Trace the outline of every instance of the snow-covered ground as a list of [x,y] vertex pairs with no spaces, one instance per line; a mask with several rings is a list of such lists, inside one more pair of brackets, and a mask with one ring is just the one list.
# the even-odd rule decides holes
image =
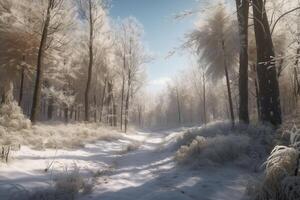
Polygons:
[[246,180],[249,173],[239,168],[230,166],[214,167],[204,167],[199,169],[193,169],[176,165],[174,159],[175,151],[172,145],[178,136],[182,134],[182,130],[159,132],[140,132],[133,134],[128,134],[124,138],[113,141],[100,141],[94,144],[88,144],[83,148],[76,150],[51,150],[41,151],[33,150],[23,145],[20,151],[14,152],[12,160],[7,164],[0,164],[0,199],[6,200],[12,193],[16,194],[20,189],[33,190],[37,188],[46,188],[53,184],[53,179],[61,174],[66,169],[71,168],[75,165],[80,168],[80,172],[84,177],[93,179],[94,188],[90,194],[78,196],[78,199],[87,200],[99,199],[104,200],[150,200],[157,199],[166,200],[170,199],[175,200],[187,200],[191,199],[212,200],[235,200],[242,199],[244,195]]

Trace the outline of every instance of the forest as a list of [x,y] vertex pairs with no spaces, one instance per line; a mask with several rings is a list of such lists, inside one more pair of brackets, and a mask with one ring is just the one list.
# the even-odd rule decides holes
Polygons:
[[169,200],[300,200],[300,195],[300,84],[300,0],[164,0],[160,2],[148,0],[0,0],[0,200],[132,200]]

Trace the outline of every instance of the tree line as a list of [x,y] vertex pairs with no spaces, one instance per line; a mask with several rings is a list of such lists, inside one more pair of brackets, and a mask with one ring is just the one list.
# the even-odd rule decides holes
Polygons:
[[42,0],[38,1],[32,0],[21,1],[17,0],[0,0],[0,32],[1,100],[3,104],[9,104],[18,101],[19,105],[28,116],[33,124],[42,120],[55,120],[97,122],[105,123],[112,126],[117,126],[126,131],[128,127],[130,108],[145,82],[145,65],[151,59],[144,47],[142,42],[143,36],[143,26],[133,17],[117,20],[112,20],[108,13],[109,5],[106,1],[98,0]]

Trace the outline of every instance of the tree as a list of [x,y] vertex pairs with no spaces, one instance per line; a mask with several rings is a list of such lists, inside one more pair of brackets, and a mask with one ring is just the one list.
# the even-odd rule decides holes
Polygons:
[[252,2],[253,6],[254,26],[256,42],[257,54],[257,69],[259,88],[259,97],[261,109],[261,120],[264,122],[268,122],[276,126],[280,125],[282,121],[281,114],[280,100],[279,87],[277,75],[277,70],[275,64],[272,60],[275,56],[274,48],[270,30],[270,28],[265,7],[263,0],[253,0]]
[[80,13],[84,20],[87,22],[89,31],[88,38],[88,51],[89,57],[88,66],[87,79],[84,97],[85,119],[85,121],[89,121],[90,119],[89,111],[90,107],[90,95],[93,69],[95,52],[94,53],[95,45],[95,39],[97,35],[101,30],[105,24],[105,18],[106,14],[102,0],[81,0],[79,1],[80,9]]
[[[122,130],[123,110],[125,110],[125,124],[125,133],[127,130],[129,116],[130,100],[142,84],[143,76],[143,65],[148,62],[151,58],[146,54],[143,46],[141,42],[143,30],[142,27],[135,18],[130,17],[122,21],[117,34],[117,40],[120,46],[118,51],[116,53],[122,66],[121,73],[122,78],[121,99],[121,113],[120,111],[121,119],[121,128]],[[122,108],[124,104],[125,108]]]
[[222,79],[225,75],[228,96],[228,100],[230,109],[230,115],[233,127],[234,125],[234,115],[230,82],[229,71],[233,69],[235,62],[238,50],[237,46],[235,42],[236,31],[236,25],[234,21],[230,20],[230,16],[226,12],[226,8],[222,5],[218,5],[214,11],[213,9],[212,15],[208,17],[207,21],[201,26],[187,35],[187,41],[184,45],[185,49],[186,48],[194,47],[203,60],[207,63],[208,67],[207,70],[207,74],[214,80]]
[[[34,2],[30,6],[31,9],[36,7],[38,15],[37,20],[39,25],[35,31],[41,30],[40,36],[40,40],[38,49],[37,64],[37,69],[35,78],[35,82],[33,98],[30,118],[33,123],[37,121],[40,108],[41,91],[44,78],[44,63],[47,55],[51,55],[50,47],[54,44],[55,52],[57,48],[57,43],[61,44],[62,37],[66,35],[61,36],[59,33],[63,31],[69,27],[73,18],[74,9],[72,9],[70,2],[66,0],[43,0],[38,2]],[[45,13],[45,15],[42,14]]]
[[240,44],[239,73],[239,120],[245,123],[249,123],[248,99],[248,25],[249,5],[249,1],[247,0],[236,0],[237,14],[238,21],[239,25]]
[[[21,71],[23,77],[23,70],[33,68],[34,61],[36,60],[37,53],[36,49],[38,45],[38,42],[36,38],[36,34],[31,30],[32,26],[30,23],[31,17],[27,15],[26,11],[27,11],[22,2],[16,1],[9,1],[1,0],[0,3],[0,51],[1,58],[0,58],[2,86],[3,95],[2,96],[2,102],[7,104],[11,103],[14,99],[13,94],[13,83],[16,78]],[[22,95],[20,94],[19,101],[21,100]]]

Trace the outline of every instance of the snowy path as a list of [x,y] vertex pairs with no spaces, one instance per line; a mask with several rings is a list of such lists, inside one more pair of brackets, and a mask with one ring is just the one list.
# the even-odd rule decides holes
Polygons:
[[[25,147],[15,154],[16,159],[9,164],[0,166],[0,196],[4,195],[7,183],[18,184],[28,189],[39,187],[47,187],[55,175],[64,168],[76,164],[86,176],[91,176],[91,172],[95,174],[103,169],[109,169],[109,172],[96,178],[95,187],[92,193],[79,198],[83,200],[97,199],[106,200],[148,200],[157,199],[166,200],[170,199],[175,200],[188,200],[192,199],[211,200],[237,200],[242,198],[244,192],[243,179],[246,173],[235,168],[226,168],[191,170],[180,167],[176,167],[173,159],[174,153],[169,142],[181,132],[162,132],[158,133],[139,133],[136,135],[129,135],[124,139],[112,142],[102,141],[95,144],[91,144],[82,149],[74,151],[59,150],[35,151]],[[130,143],[136,144],[140,144],[138,149],[128,152],[123,152]],[[45,174],[45,170],[53,161],[53,163],[50,171]]]
[[209,169],[193,171],[181,168],[176,168],[173,159],[174,152],[172,149],[163,147],[166,135],[172,134],[176,135],[176,133],[167,133],[149,134],[143,145],[137,151],[129,153],[117,159],[116,164],[117,170],[110,176],[105,178],[105,182],[100,180],[100,183],[95,190],[94,194],[86,198],[87,199],[116,200],[114,199],[127,200],[137,199],[142,200],[151,200],[156,199],[169,200],[187,200],[191,199],[216,200],[224,200],[228,199],[233,200],[242,198],[244,188],[241,184],[243,179],[240,171],[233,169],[211,170]]

